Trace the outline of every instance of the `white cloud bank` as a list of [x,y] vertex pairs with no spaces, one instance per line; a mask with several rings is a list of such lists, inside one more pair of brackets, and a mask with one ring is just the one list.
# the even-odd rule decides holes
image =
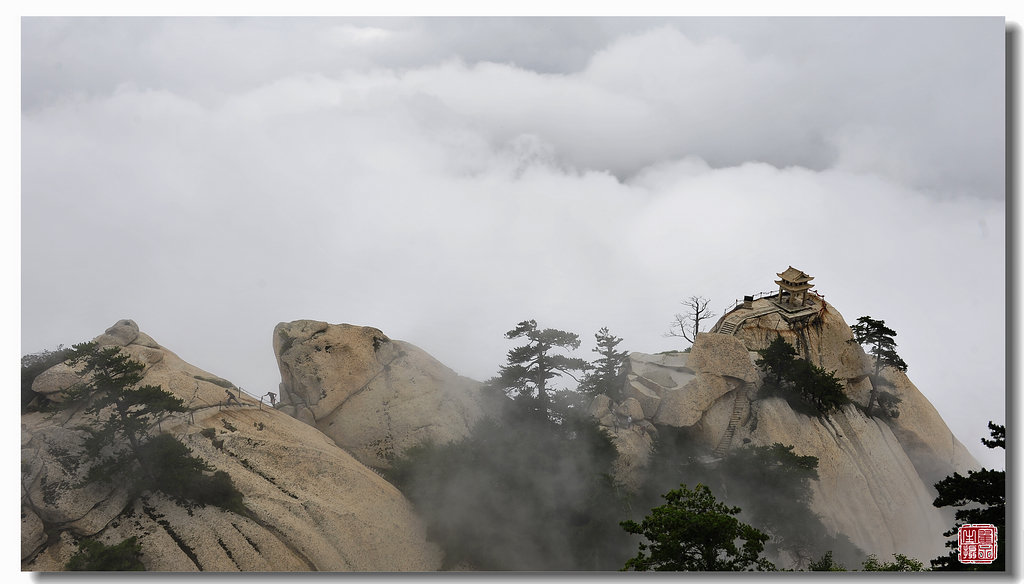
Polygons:
[[680,346],[662,336],[684,296],[711,296],[717,313],[744,294],[771,289],[774,274],[791,264],[815,275],[818,288],[851,322],[865,313],[892,325],[913,379],[964,443],[989,467],[1003,461],[978,443],[988,420],[1005,421],[1005,200],[1003,192],[1003,30],[1001,20],[819,21],[814,28],[795,21],[439,20],[27,20],[23,27],[22,210],[22,340],[25,353],[90,338],[120,318],[128,318],[181,356],[258,394],[275,389],[279,380],[270,344],[276,322],[304,318],[369,325],[422,347],[461,373],[480,379],[493,375],[509,347],[501,335],[523,318],[579,333],[587,356],[596,329],[607,325],[627,349],[654,352]]

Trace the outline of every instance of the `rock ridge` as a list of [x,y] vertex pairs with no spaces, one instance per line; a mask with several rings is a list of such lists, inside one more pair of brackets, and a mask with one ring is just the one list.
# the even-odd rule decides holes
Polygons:
[[[839,312],[819,298],[819,309],[802,311],[792,322],[765,308],[770,299],[754,300],[746,315],[725,314],[711,330],[720,330],[725,322],[733,324],[722,333],[699,333],[689,353],[629,354],[625,363],[626,380],[618,403],[609,396],[597,396],[589,411],[610,434],[620,453],[614,475],[623,486],[634,490],[642,481],[658,426],[684,428],[714,458],[742,445],[769,446],[777,442],[793,446],[796,454],[818,457],[820,478],[814,485],[813,510],[822,516],[826,526],[843,533],[861,548],[882,558],[898,551],[925,560],[945,553],[938,536],[952,524],[951,516],[930,505],[935,496],[932,485],[943,477],[980,466],[943,422],[936,410],[902,372],[884,372],[892,387],[886,388],[901,398],[899,417],[890,419],[868,418],[862,411],[870,391],[871,360],[857,343]],[[825,417],[813,418],[793,411],[783,399],[758,395],[764,375],[756,368],[757,350],[766,347],[778,334],[798,348],[799,354],[840,377],[847,393],[855,402]]]
[[[426,539],[426,529],[402,493],[319,431],[238,391],[240,405],[224,406],[224,380],[187,363],[140,331],[133,321],[123,319],[94,340],[104,346],[117,346],[146,365],[141,383],[159,385],[187,402],[190,412],[164,417],[158,430],[173,435],[205,461],[230,475],[252,513],[247,517],[212,507],[183,508],[160,493],[147,493],[133,501],[119,484],[75,487],[76,477],[67,475],[58,459],[82,440],[81,414],[51,416],[37,411],[22,414],[22,570],[58,571],[76,550],[76,538],[89,536],[111,545],[133,535],[139,538],[148,571],[432,571],[441,568],[441,549]],[[57,399],[61,385],[75,375],[74,370],[60,365],[38,377],[32,388]]]

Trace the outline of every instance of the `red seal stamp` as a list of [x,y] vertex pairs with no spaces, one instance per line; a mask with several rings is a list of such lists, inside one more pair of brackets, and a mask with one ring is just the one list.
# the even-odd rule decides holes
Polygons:
[[997,557],[998,546],[997,541],[997,528],[991,524],[968,524],[958,527],[958,559],[961,563],[970,564],[992,564]]

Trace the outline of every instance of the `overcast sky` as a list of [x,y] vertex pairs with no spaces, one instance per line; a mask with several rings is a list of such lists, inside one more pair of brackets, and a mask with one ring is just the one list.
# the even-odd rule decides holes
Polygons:
[[277,322],[310,319],[368,325],[421,347],[461,374],[482,380],[496,373],[511,345],[502,335],[524,319],[581,334],[580,356],[592,357],[593,333],[607,325],[628,350],[655,352],[687,346],[664,335],[683,298],[696,294],[711,297],[717,315],[743,295],[772,289],[775,275],[791,264],[815,276],[816,289],[851,322],[867,314],[893,327],[910,376],[980,462],[1002,467],[1002,455],[980,445],[988,420],[1004,423],[1005,355],[1004,23],[1002,19],[446,19],[175,19],[29,18],[22,21],[22,353],[90,339],[125,317],[182,358],[258,394],[276,390],[280,379],[270,343]]

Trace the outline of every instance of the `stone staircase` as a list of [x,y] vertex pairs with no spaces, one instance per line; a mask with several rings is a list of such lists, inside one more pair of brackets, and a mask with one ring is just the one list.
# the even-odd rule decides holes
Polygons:
[[782,311],[777,305],[773,305],[755,310],[737,311],[739,313],[728,316],[721,324],[718,329],[713,331],[720,334],[733,335],[746,320],[755,318]]
[[727,453],[731,445],[736,429],[741,425],[748,415],[750,410],[750,402],[747,396],[748,386],[751,384],[747,384],[736,390],[736,395],[734,401],[733,410],[727,427],[713,453],[714,457],[722,457]]
[[742,320],[735,321],[731,320],[725,320],[717,332],[720,334],[731,335],[735,332],[738,327],[742,322]]

